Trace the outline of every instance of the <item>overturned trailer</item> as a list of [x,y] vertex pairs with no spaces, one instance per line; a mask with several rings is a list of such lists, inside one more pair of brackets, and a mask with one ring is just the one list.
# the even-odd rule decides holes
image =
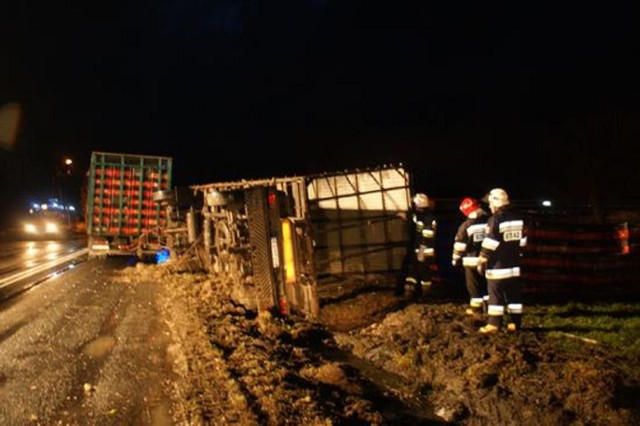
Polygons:
[[225,277],[232,287],[231,292],[233,298],[250,309],[265,310],[278,309],[283,315],[293,310],[314,318],[319,316],[318,287],[324,278],[337,276],[393,273],[402,268],[408,240],[406,213],[410,207],[410,180],[408,172],[400,166],[383,166],[366,169],[304,176],[224,182],[190,186],[204,201],[202,211],[202,250],[205,266],[211,273]]

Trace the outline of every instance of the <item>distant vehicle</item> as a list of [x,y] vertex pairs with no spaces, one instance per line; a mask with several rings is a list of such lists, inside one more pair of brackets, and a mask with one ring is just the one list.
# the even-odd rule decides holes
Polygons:
[[22,218],[21,235],[26,238],[49,239],[57,239],[67,237],[77,232],[78,220],[76,209],[73,206],[61,204],[57,199],[53,198],[44,203],[32,203],[26,215]]

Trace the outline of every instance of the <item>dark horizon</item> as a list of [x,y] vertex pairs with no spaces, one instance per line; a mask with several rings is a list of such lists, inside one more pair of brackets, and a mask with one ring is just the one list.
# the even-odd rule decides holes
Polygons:
[[631,9],[591,6],[526,9],[520,4],[506,8],[483,4],[463,7],[412,2],[392,6],[375,2],[287,1],[280,3],[225,0],[210,3],[136,0],[124,6],[83,4],[73,8],[55,4],[33,5],[25,2],[12,6],[1,29],[8,48],[0,53],[0,107],[18,105],[22,114],[17,138],[0,144],[0,159],[3,197],[9,199],[47,190],[63,157],[74,158],[77,173],[85,173],[92,151],[171,156],[175,165],[174,184],[181,186],[219,181],[305,174],[401,163],[416,173],[416,187],[437,197],[479,196],[497,185],[510,191],[515,198],[558,197],[590,203],[594,195],[607,202],[636,202],[639,177],[635,171],[634,142],[640,132],[638,34]]

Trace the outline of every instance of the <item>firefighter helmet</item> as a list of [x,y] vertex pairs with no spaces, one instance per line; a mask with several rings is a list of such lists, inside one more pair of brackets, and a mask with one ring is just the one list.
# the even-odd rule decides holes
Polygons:
[[462,200],[459,206],[459,208],[464,215],[467,216],[472,213],[480,209],[480,206],[476,200],[472,198],[468,197]]
[[429,206],[429,198],[426,194],[422,193],[418,193],[413,197],[413,202],[417,208],[428,208]]
[[510,204],[509,197],[507,193],[504,189],[499,188],[495,188],[490,191],[488,195],[488,202],[490,207],[494,208],[498,208],[508,204]]

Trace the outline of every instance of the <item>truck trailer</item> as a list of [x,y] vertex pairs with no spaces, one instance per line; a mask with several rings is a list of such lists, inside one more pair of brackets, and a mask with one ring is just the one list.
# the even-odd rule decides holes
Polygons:
[[167,209],[162,206],[166,194],[172,191],[172,165],[173,161],[171,157],[102,152],[93,151],[90,164],[87,174],[87,190],[85,212],[89,254],[89,258],[117,255],[132,255],[143,256],[157,253],[163,246],[165,236],[161,229],[166,226],[169,219]]
[[261,311],[274,309],[285,315],[292,310],[317,319],[319,314],[319,288],[323,280],[349,276],[394,275],[402,268],[409,239],[406,217],[411,205],[410,175],[402,166],[382,166],[373,168],[305,176],[283,177],[195,185],[190,188],[201,194],[204,201],[202,211],[202,238],[198,240],[203,247],[198,252],[206,270],[228,283],[232,299],[250,309]]

